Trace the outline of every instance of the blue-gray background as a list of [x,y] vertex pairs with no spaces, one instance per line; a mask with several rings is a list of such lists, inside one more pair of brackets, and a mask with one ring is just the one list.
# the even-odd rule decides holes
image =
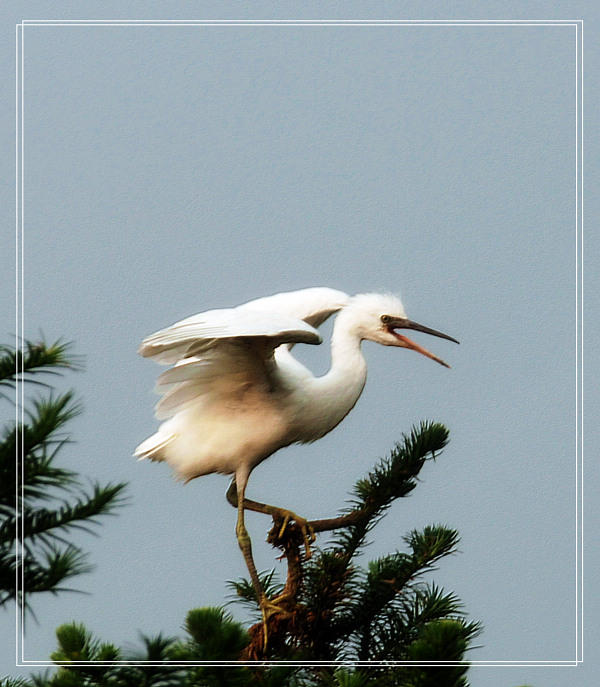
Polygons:
[[[173,481],[166,467],[132,460],[134,446],[154,431],[152,386],[159,368],[134,354],[143,336],[189,314],[284,290],[322,284],[347,291],[393,291],[402,297],[409,317],[458,337],[461,347],[433,339],[426,344],[453,365],[450,371],[412,353],[365,344],[370,380],[356,408],[340,427],[315,445],[285,449],[252,473],[249,495],[287,506],[310,518],[335,514],[353,485],[414,424],[423,419],[441,420],[451,429],[451,444],[438,461],[424,469],[422,482],[411,498],[397,504],[373,533],[364,561],[402,546],[403,533],[439,521],[461,531],[460,553],[444,561],[431,578],[461,598],[470,617],[486,628],[470,658],[494,661],[567,661],[575,659],[576,432],[575,35],[574,27],[289,27],[25,27],[24,170],[25,334],[72,340],[86,359],[85,372],[67,378],[83,399],[85,411],[70,427],[76,442],[62,453],[62,463],[100,481],[129,481],[130,504],[103,524],[98,538],[77,537],[97,567],[75,585],[88,594],[33,600],[37,620],[26,627],[25,659],[47,661],[57,624],[79,620],[104,639],[121,645],[135,641],[138,632],[179,634],[187,609],[226,601],[226,581],[246,574],[234,537],[235,512],[225,503],[226,478],[213,475],[184,486]],[[585,19],[588,45],[598,38],[598,23],[589,3],[502,4],[457,4],[449,14],[444,3],[270,3],[131,3],[24,3],[3,13],[5,194],[7,228],[11,226],[14,131],[14,24],[21,19],[97,18],[168,19],[252,18]],[[586,664],[577,668],[472,668],[473,687],[530,683],[537,685],[595,685],[598,553],[594,548],[595,426],[586,444]],[[14,333],[13,252],[3,255],[4,337]],[[251,514],[249,522],[259,569],[279,566],[263,539],[269,522]],[[6,639],[0,674],[19,673],[13,666],[13,613],[0,615],[0,632]],[[586,254],[593,256],[595,199],[588,192]],[[327,344],[302,356],[320,374],[328,365]],[[585,152],[593,176],[596,139],[592,130]],[[596,392],[588,375],[586,405],[591,421]],[[585,110],[593,113],[598,92],[590,85]],[[587,339],[593,341],[598,325],[588,316]],[[586,68],[593,72],[598,60],[586,54]]]

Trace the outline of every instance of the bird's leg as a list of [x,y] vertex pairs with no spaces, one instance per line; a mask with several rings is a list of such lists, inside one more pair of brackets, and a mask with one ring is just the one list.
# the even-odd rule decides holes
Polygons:
[[[281,539],[289,522],[292,521],[296,522],[301,531],[303,536],[306,556],[307,559],[311,557],[311,550],[310,546],[315,540],[315,534],[313,529],[308,520],[297,515],[290,510],[275,506],[273,506],[242,497],[244,509],[271,515],[276,520],[282,522],[277,538]],[[235,477],[229,487],[226,494],[226,498],[231,505],[239,509],[239,503],[238,492]]]
[[[250,575],[252,583],[258,598],[264,595],[255,564],[253,560],[251,542],[249,535],[245,526],[243,500],[243,496],[237,505],[238,514],[236,526],[236,536]],[[241,485],[240,491],[243,495],[245,485]]]
[[[239,498],[236,497],[238,514],[236,528],[236,536],[250,575],[251,580],[261,609],[263,624],[263,635],[264,639],[263,650],[266,650],[268,637],[268,619],[275,614],[286,614],[277,604],[285,600],[286,596],[282,595],[272,600],[268,599],[262,587],[252,555],[251,541],[245,525],[244,516],[245,504],[244,493],[248,477],[247,473],[239,474],[238,470],[237,477]],[[231,504],[230,496],[231,486],[227,493],[227,497]],[[236,481],[232,482],[235,491]]]

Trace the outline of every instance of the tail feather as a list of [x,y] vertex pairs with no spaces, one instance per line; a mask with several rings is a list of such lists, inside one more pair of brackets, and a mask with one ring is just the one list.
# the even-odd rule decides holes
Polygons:
[[176,438],[176,434],[163,434],[157,432],[139,445],[134,452],[134,456],[138,458],[138,460],[149,459],[153,461],[163,461],[166,459],[162,452],[166,447],[169,444]]

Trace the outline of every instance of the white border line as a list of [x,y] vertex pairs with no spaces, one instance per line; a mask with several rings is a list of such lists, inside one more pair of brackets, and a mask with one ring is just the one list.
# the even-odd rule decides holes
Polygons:
[[[575,359],[576,363],[575,386],[575,440],[576,444],[575,455],[575,548],[576,554],[575,563],[576,567],[575,574],[575,612],[576,628],[578,627],[579,615],[578,599],[579,595],[579,572],[578,568],[579,552],[578,532],[579,527],[578,492],[577,486],[579,474],[578,445],[579,410],[577,402],[579,383],[578,373],[579,355],[579,336],[578,332],[579,322],[579,313],[576,306],[575,313]],[[578,224],[579,210],[578,198],[579,176],[578,170],[579,158],[578,146],[579,134],[579,109],[578,68],[578,32],[576,27],[575,40],[575,161],[575,266],[576,270],[575,291],[576,304],[577,303],[579,270],[578,261],[579,228]],[[575,655],[578,656],[578,636],[576,631],[575,644]]]
[[[338,661],[331,662],[317,661],[310,663],[291,661],[249,661],[248,664],[271,665],[367,666],[380,665],[454,666],[465,665],[472,667],[518,667],[577,666],[583,659],[583,263],[583,232],[583,20],[241,20],[23,20],[16,25],[15,97],[16,103],[16,268],[16,319],[17,347],[22,347],[24,339],[24,69],[24,27],[77,26],[106,27],[180,27],[184,26],[313,27],[363,27],[367,26],[380,27],[470,27],[562,27],[573,26],[575,30],[575,66],[576,162],[575,166],[576,206],[576,489],[576,592],[575,627],[576,659],[571,661],[433,661],[426,663],[411,661],[387,662]],[[24,659],[24,609],[16,604],[16,666],[40,666],[57,667],[52,661],[33,661]],[[129,665],[164,666],[164,663],[147,661],[118,661],[107,664],[92,662],[69,663],[72,667],[91,665],[100,666]],[[24,399],[23,384],[16,384],[16,419],[24,423]],[[241,665],[236,661],[214,662],[194,662],[169,663],[173,666],[200,665],[222,666]],[[17,538],[21,546],[16,547],[17,565],[22,554],[20,515],[17,499]],[[18,590],[23,588],[23,575],[17,580]],[[19,662],[19,635],[21,640],[21,662]],[[22,444],[17,437],[17,452]]]
[[[583,629],[583,603],[584,589],[583,584],[584,568],[583,557],[584,541],[583,537],[584,527],[584,493],[583,489],[584,479],[583,453],[584,449],[584,416],[583,412],[584,382],[583,371],[584,341],[583,337],[584,329],[583,307],[584,299],[584,265],[583,261],[584,249],[583,227],[584,223],[584,208],[583,204],[584,188],[584,169],[583,165],[584,151],[584,97],[583,60],[584,48],[583,21],[580,28],[581,34],[581,69],[577,76],[581,79],[580,96],[581,100],[580,113],[580,191],[578,191],[578,199],[580,203],[580,297],[579,301],[581,330],[580,331],[581,350],[580,359],[581,390],[580,401],[580,414],[581,420],[579,429],[580,433],[580,461],[581,465],[580,476],[580,504],[581,548],[580,552],[581,560],[580,585],[581,605],[581,625]],[[582,653],[577,655],[583,663],[583,632],[582,630],[580,649]]]
[[[240,27],[244,26],[251,27],[278,27],[282,26],[295,27],[317,27],[321,25],[303,21],[294,22],[288,21],[283,21],[277,24],[270,22],[246,22],[242,21],[230,22],[221,21],[197,22],[152,23],[148,21],[133,21],[114,23],[106,21],[83,21],[75,23],[71,21],[50,23],[46,22],[28,21],[21,24],[22,26],[41,27],[57,26],[122,27],[169,27],[178,28],[184,26],[197,26],[224,27],[235,26]],[[575,26],[574,22],[569,21],[561,22],[557,21],[532,24],[527,22],[510,23],[504,22],[483,22],[476,24],[464,24],[460,22],[418,22],[406,23],[402,21],[389,26],[420,27],[428,27],[434,26],[443,27],[473,26],[502,27],[536,27]],[[323,26],[346,27],[385,27],[389,25],[368,21],[361,24],[342,22],[323,24]]]
[[[20,167],[19,128],[20,121],[19,100],[19,65],[18,54],[20,42],[21,25],[16,25],[16,49],[17,59],[15,59],[15,216],[15,332],[18,337],[19,329],[19,294],[22,293],[19,286],[19,241],[20,215],[19,211],[20,189],[19,177]],[[15,605],[15,661],[18,666],[19,660],[18,650],[19,646],[19,605],[18,601]],[[18,543],[15,547],[15,589],[18,589],[18,571],[19,567],[18,550]],[[22,540],[20,530],[20,521],[17,514],[15,539],[19,544]],[[15,437],[16,454],[15,461],[20,454],[20,434],[17,430]],[[19,508],[19,498],[18,481],[15,481],[15,501],[17,512]],[[15,428],[19,422],[19,405],[15,401]],[[16,400],[18,398],[18,366],[15,370],[17,381],[15,389]],[[15,343],[17,348],[21,345],[18,339]]]
[[[579,440],[576,467],[576,512],[578,517],[576,525],[578,529],[576,533],[576,575],[577,609],[581,612],[576,617],[576,627],[583,626],[584,609],[583,602],[583,536],[583,23],[577,30],[576,49],[576,129],[578,135],[576,141],[576,206],[577,210],[576,223],[577,230],[576,267],[580,267],[576,283],[576,312],[579,319],[576,334],[577,347],[576,368],[576,378],[579,383],[579,392],[576,398],[576,405],[579,411],[579,422],[576,428],[576,436]],[[583,661],[583,630],[578,637],[576,649],[577,660]],[[579,28],[582,33],[579,40]],[[578,82],[581,75],[581,83]]]
[[[16,210],[16,263],[15,278],[17,286],[15,327],[16,345],[17,349],[22,349],[24,341],[24,252],[23,248],[24,234],[24,163],[23,159],[24,145],[24,53],[23,26],[17,26],[16,94],[16,191],[17,195]],[[23,529],[20,505],[24,499],[24,461],[21,460],[21,489],[19,494],[18,480],[15,485],[16,495],[16,530],[17,542],[15,548],[15,560],[16,564],[15,579],[17,594],[24,588],[23,555]],[[17,425],[24,426],[25,403],[24,398],[24,386],[18,379],[18,373],[15,388],[15,401]],[[18,661],[19,637],[19,626],[21,630],[20,637],[23,643],[24,607],[17,602],[15,611],[16,615],[15,633],[17,638],[16,655]],[[21,434],[17,433],[16,444],[18,455],[22,455],[24,442]],[[17,362],[17,374],[19,367]]]

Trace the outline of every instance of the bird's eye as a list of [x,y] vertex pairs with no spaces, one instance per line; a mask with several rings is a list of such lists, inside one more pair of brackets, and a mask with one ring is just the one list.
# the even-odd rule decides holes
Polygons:
[[388,324],[390,323],[392,319],[391,316],[387,315],[382,315],[380,319],[383,324]]

